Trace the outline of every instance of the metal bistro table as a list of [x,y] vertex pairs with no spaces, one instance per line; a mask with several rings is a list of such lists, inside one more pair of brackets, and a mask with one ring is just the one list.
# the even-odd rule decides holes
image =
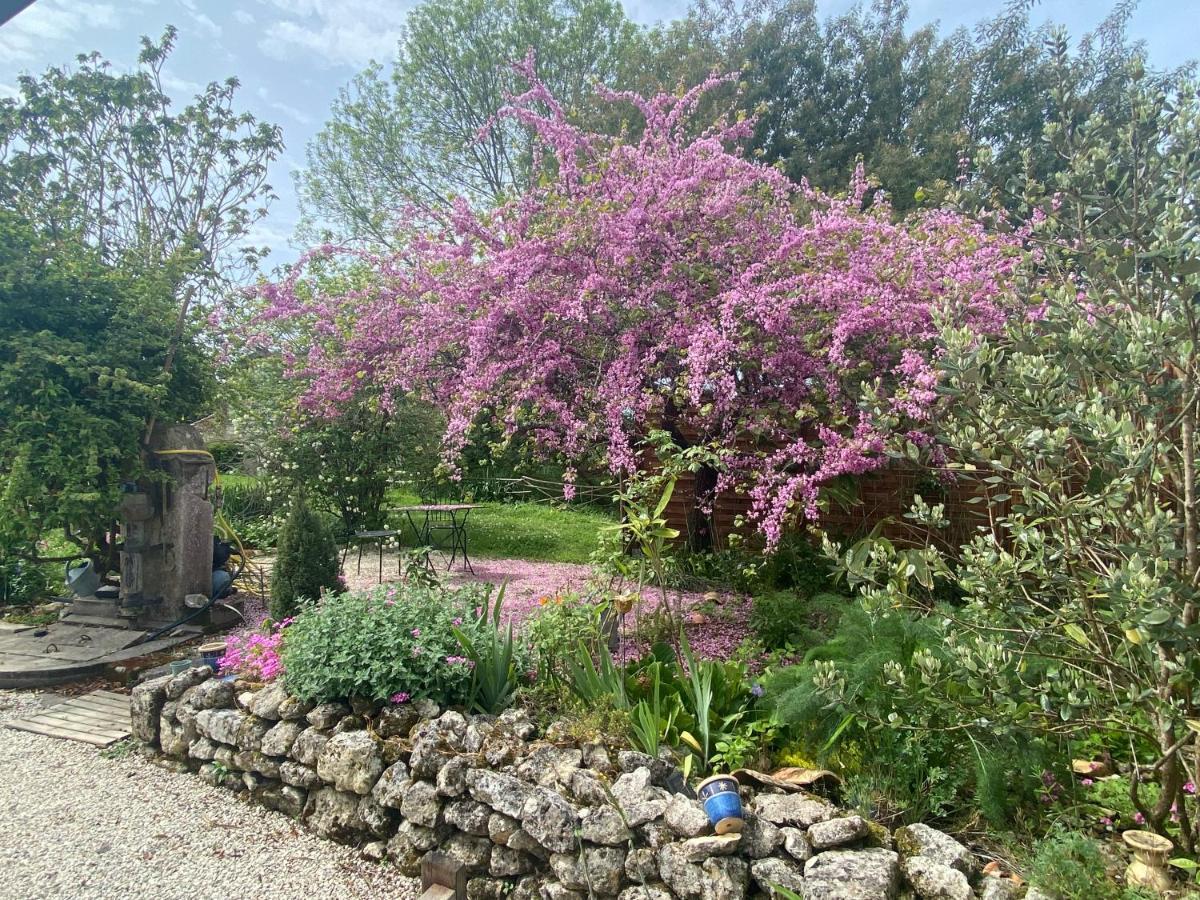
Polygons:
[[[460,551],[464,566],[470,573],[475,574],[469,560],[466,524],[471,509],[482,508],[482,504],[466,503],[450,503],[446,504],[424,504],[398,507],[395,511],[404,513],[413,532],[418,547],[422,546],[446,552],[444,540],[440,542],[435,536],[448,536],[450,541],[450,556],[447,569],[452,567]],[[432,563],[426,555],[427,562],[432,570]]]

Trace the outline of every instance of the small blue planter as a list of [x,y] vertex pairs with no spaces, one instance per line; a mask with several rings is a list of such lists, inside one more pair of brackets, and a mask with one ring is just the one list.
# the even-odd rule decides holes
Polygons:
[[740,832],[744,826],[743,809],[736,779],[728,775],[714,775],[702,782],[696,792],[717,835]]

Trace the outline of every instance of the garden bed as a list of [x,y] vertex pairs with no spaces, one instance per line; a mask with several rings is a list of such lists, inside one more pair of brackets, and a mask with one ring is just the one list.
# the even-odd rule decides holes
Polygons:
[[669,751],[656,758],[630,749],[571,738],[551,726],[541,730],[526,711],[514,707],[497,716],[467,715],[426,700],[403,703],[360,701],[311,703],[290,694],[281,683],[259,686],[215,676],[205,667],[138,685],[130,698],[134,735],[146,750],[167,764],[298,819],[319,836],[360,847],[368,858],[391,861],[403,875],[417,875],[425,853],[437,848],[466,869],[468,897],[571,898],[594,895],[636,900],[667,898],[740,898],[756,890],[776,897],[793,890],[806,898],[892,898],[904,889],[928,898],[1016,897],[1017,884],[1005,878],[981,878],[979,861],[954,838],[920,824],[891,831],[841,810],[828,798],[802,791],[741,787],[746,822],[741,834],[714,835],[701,803],[691,797]]

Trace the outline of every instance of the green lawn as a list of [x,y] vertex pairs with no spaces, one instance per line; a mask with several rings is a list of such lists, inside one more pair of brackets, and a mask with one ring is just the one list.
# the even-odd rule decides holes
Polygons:
[[[526,502],[509,504],[491,503],[470,512],[468,533],[470,555],[569,563],[587,563],[590,554],[596,549],[599,529],[614,522],[614,518],[592,508],[559,508],[543,503]],[[399,494],[391,497],[393,505],[415,504],[420,501],[413,495]]]

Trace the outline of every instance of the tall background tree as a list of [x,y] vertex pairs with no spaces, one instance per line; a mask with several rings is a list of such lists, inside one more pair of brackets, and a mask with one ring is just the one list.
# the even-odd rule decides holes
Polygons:
[[539,71],[567,106],[582,110],[594,101],[594,83],[623,87],[644,51],[644,36],[613,0],[431,0],[413,9],[392,66],[371,65],[338,94],[328,123],[307,150],[307,167],[298,179],[308,236],[358,240],[389,246],[395,243],[396,221],[405,206],[415,206],[428,215],[446,214],[455,196],[493,205],[528,186],[532,177],[532,133],[518,122],[506,121],[481,133],[520,83],[511,66],[536,47]]
[[178,110],[165,91],[164,69],[177,35],[170,27],[157,42],[143,38],[136,69],[119,75],[97,53],[79,57],[75,68],[52,67],[40,76],[22,75],[17,96],[0,101],[0,223],[4,227],[0,277],[0,378],[4,393],[0,415],[0,493],[4,503],[0,553],[38,554],[37,541],[55,531],[102,564],[112,564],[111,531],[118,483],[140,471],[140,439],[156,417],[188,421],[200,415],[211,398],[215,364],[212,352],[200,352],[206,307],[246,277],[260,252],[245,245],[249,227],[262,216],[272,195],[266,168],[282,149],[280,130],[236,109],[237,79],[212,84]]

